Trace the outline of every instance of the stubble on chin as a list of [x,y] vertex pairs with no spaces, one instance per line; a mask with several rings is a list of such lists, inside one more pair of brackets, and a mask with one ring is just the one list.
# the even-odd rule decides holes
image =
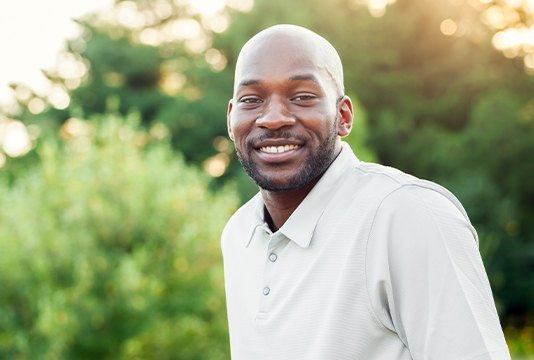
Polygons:
[[273,179],[261,173],[256,164],[252,159],[253,148],[249,147],[250,150],[244,155],[236,146],[236,152],[239,160],[248,176],[261,188],[265,190],[277,192],[294,190],[302,188],[306,186],[324,173],[328,168],[336,156],[336,146],[337,134],[335,131],[331,131],[328,138],[319,146],[319,148],[305,159],[304,163],[296,173],[287,179]]

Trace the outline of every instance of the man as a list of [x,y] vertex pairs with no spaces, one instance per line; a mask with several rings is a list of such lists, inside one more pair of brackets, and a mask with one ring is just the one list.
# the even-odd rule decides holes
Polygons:
[[359,161],[347,144],[340,140],[352,131],[352,102],[344,93],[342,65],[337,52],[325,39],[307,29],[290,25],[276,25],[257,34],[244,45],[237,59],[233,97],[228,104],[228,130],[244,169],[260,188],[260,192],[235,213],[223,231],[222,240],[227,306],[232,360],[448,359],[455,360],[510,359],[477,245],[477,236],[461,204],[449,191],[434,183],[416,178],[393,168]]

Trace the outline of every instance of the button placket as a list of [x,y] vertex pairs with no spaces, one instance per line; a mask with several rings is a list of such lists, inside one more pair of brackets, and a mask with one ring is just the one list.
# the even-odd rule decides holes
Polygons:
[[261,292],[258,311],[261,316],[265,316],[269,312],[273,294],[276,290],[276,284],[273,283],[274,278],[273,274],[274,270],[275,263],[278,258],[278,256],[274,250],[274,247],[280,242],[276,240],[276,235],[271,233],[269,230],[266,234],[268,237],[268,244],[266,250],[265,263],[264,270],[263,283],[261,288]]

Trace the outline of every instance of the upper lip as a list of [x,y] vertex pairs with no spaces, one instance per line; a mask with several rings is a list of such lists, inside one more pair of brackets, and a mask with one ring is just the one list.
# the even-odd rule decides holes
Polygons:
[[273,139],[268,139],[258,142],[255,146],[256,149],[260,149],[260,148],[269,146],[273,146],[296,145],[303,145],[303,143],[304,142],[293,139],[279,138],[271,138]]

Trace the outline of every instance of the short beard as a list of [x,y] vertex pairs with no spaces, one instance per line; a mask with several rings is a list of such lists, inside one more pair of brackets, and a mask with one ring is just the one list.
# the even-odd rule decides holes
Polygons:
[[338,117],[336,116],[333,126],[330,130],[328,136],[315,152],[310,155],[305,161],[302,171],[289,179],[282,185],[272,181],[262,175],[258,170],[255,163],[251,159],[251,152],[254,151],[250,145],[248,153],[245,157],[236,146],[237,156],[245,171],[254,182],[261,188],[268,191],[279,192],[294,190],[303,188],[322,175],[328,168],[336,157],[337,125]]

